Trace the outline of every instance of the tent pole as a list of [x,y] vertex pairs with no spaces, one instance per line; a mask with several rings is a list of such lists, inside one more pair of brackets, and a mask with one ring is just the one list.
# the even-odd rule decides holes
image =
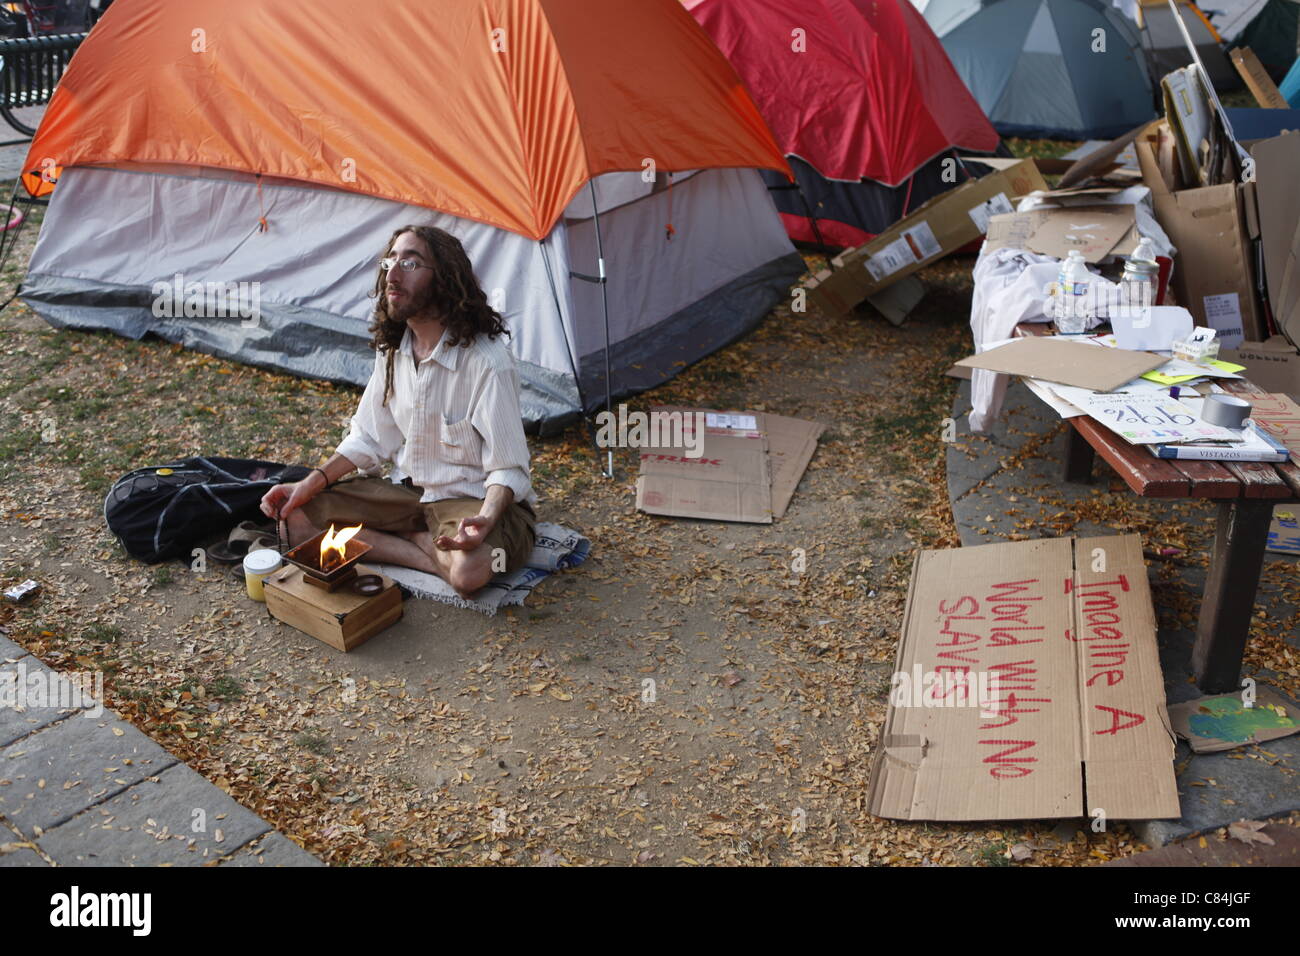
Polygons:
[[[598,279],[601,288],[604,328],[604,361],[606,402],[605,411],[612,416],[612,398],[611,385],[609,316],[606,273],[602,239],[599,221],[599,212],[593,178],[588,181],[593,207],[593,218],[597,245],[598,267]],[[607,448],[606,453],[606,466],[602,476],[611,480],[614,476],[612,448]]]
[[815,216],[809,202],[796,178],[794,186],[801,200],[806,212],[819,248],[826,260],[829,270],[834,272],[836,267],[832,261],[831,253],[822,236]]
[[565,314],[560,302],[552,266],[546,244],[548,237],[537,240],[545,267],[549,285],[564,339],[574,383],[578,396],[579,413],[585,424],[597,462],[599,462],[600,450],[596,432],[591,419],[586,413],[587,405],[575,357],[576,351],[570,341],[565,323]]

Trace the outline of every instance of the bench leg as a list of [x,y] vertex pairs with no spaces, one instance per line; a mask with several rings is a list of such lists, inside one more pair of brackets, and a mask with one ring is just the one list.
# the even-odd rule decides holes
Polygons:
[[1241,663],[1249,632],[1274,502],[1267,499],[1236,499],[1220,503],[1215,541],[1208,572],[1192,658],[1194,679],[1204,693],[1227,693],[1239,689]]
[[1074,483],[1091,483],[1092,473],[1095,456],[1095,452],[1092,446],[1073,425],[1067,425],[1066,434],[1066,451],[1063,470],[1063,481]]

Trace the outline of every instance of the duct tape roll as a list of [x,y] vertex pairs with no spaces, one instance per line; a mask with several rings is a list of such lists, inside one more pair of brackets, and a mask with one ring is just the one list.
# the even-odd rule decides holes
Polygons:
[[1202,409],[1202,417],[1207,423],[1232,429],[1242,429],[1253,408],[1249,402],[1234,396],[1223,394],[1212,394],[1205,398]]

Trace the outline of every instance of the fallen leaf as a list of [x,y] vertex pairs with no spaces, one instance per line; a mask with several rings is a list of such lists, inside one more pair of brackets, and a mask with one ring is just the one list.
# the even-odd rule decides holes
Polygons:
[[1247,821],[1243,820],[1229,825],[1228,832],[1231,837],[1249,845],[1257,842],[1272,846],[1276,842],[1268,835],[1260,832],[1266,824],[1259,821]]

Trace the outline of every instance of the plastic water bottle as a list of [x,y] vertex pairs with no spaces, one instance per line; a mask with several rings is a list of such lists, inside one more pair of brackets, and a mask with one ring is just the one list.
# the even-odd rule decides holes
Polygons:
[[1154,247],[1150,239],[1142,237],[1135,251],[1127,258],[1120,282],[1121,288],[1121,304],[1127,307],[1130,315],[1136,316],[1144,309],[1154,304],[1159,268]]
[[1071,250],[1061,266],[1058,276],[1058,296],[1056,323],[1058,334],[1081,334],[1087,330],[1089,317],[1089,284],[1092,277],[1080,250]]

